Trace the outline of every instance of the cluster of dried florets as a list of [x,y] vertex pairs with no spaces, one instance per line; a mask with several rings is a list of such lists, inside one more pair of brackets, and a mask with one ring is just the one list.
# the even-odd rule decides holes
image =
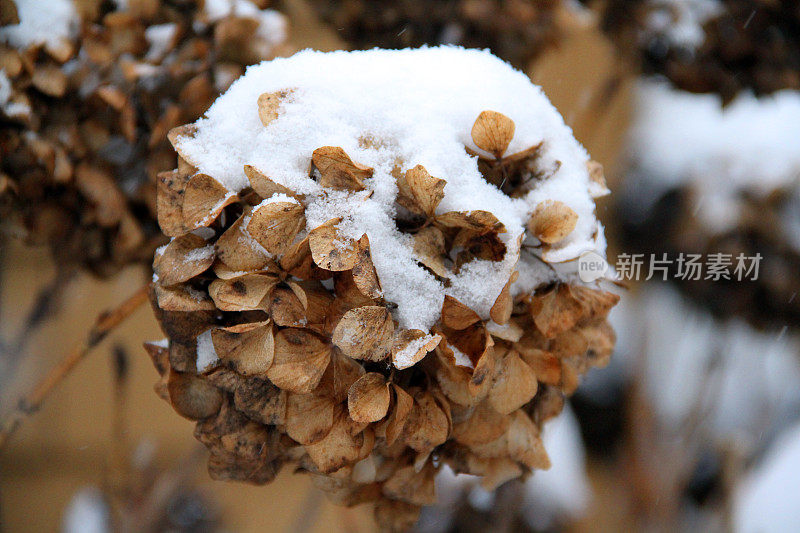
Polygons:
[[634,53],[636,61],[645,73],[666,75],[677,88],[693,92],[716,92],[727,102],[743,89],[750,89],[758,94],[771,93],[780,89],[800,89],[800,11],[795,1],[754,2],[750,0],[667,0],[645,1],[613,0],[606,3],[603,26],[614,36],[624,54]]
[[418,2],[411,0],[390,1],[346,0],[315,0],[313,4],[323,20],[342,33],[343,39],[357,48],[367,49],[372,47],[391,48],[415,47],[424,45],[455,44],[467,47],[488,48],[496,55],[521,68],[527,67],[529,62],[561,40],[568,28],[580,25],[579,6],[558,0],[469,0]]
[[[161,376],[156,391],[182,415],[197,422],[195,436],[212,451],[208,469],[214,478],[266,484],[287,462],[312,475],[314,483],[342,505],[374,502],[377,520],[385,529],[402,530],[413,525],[421,506],[435,502],[434,477],[443,463],[457,471],[480,475],[487,489],[550,465],[539,435],[543,422],[558,414],[584,371],[608,362],[615,337],[605,318],[618,296],[582,285],[547,282],[535,290],[512,295],[513,272],[485,317],[452,296],[445,296],[435,324],[427,331],[399,327],[392,313],[397,304],[386,300],[366,232],[359,239],[344,233],[340,216],[309,228],[306,218],[312,199],[274,181],[252,166],[243,167],[250,184],[237,193],[192,166],[180,140],[197,134],[194,125],[178,129],[172,136],[180,157],[179,169],[161,175],[158,194],[159,224],[172,241],[156,253],[153,306],[169,342],[146,345]],[[422,165],[397,163],[392,173],[397,186],[395,223],[414,249],[418,263],[443,284],[472,262],[505,260],[507,248],[499,236],[507,230],[491,211],[438,211],[447,181],[430,175]],[[536,173],[541,150],[535,147],[506,157],[515,129],[514,121],[498,112],[484,111],[475,121],[470,137],[483,154],[479,166],[485,179],[515,197],[543,176]],[[307,155],[308,174],[328,196],[345,194],[368,201],[374,169],[356,162],[340,147],[322,146]],[[574,230],[578,215],[561,201],[542,201],[531,215],[526,234],[543,249],[559,243]],[[276,119],[289,91],[261,95],[257,113],[266,128]],[[593,179],[602,181],[601,171],[593,166]]]
[[[0,209],[5,223],[11,220],[31,242],[50,244],[60,263],[84,265],[99,274],[108,274],[129,261],[147,261],[160,238],[155,218],[156,172],[174,164],[174,156],[165,134],[176,126],[198,118],[247,66],[280,53],[286,27],[282,16],[245,0],[229,2],[161,0],[131,1],[118,10],[109,2],[81,2],[79,14],[68,0],[56,1],[46,9],[29,0],[3,2],[3,27],[0,36],[0,94]],[[69,31],[55,37],[46,37],[48,12],[54,17],[70,18]]]

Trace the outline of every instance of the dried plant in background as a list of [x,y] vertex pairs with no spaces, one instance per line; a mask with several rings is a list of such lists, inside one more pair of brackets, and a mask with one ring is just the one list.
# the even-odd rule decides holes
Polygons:
[[310,3],[315,7],[321,19],[340,32],[344,40],[358,49],[418,47],[424,45],[453,44],[477,48],[489,48],[493,53],[520,68],[524,68],[542,52],[558,43],[570,28],[583,24],[582,19],[588,16],[578,5],[558,0],[438,0],[426,2],[417,2],[413,0],[387,1],[347,0],[314,0]]
[[[209,472],[216,479],[268,483],[286,463],[307,474],[340,505],[373,502],[378,523],[387,530],[405,530],[415,522],[421,506],[435,503],[434,477],[442,465],[480,476],[488,489],[550,465],[540,437],[543,422],[557,415],[587,368],[607,364],[615,337],[605,318],[618,296],[578,281],[571,262],[587,247],[603,252],[602,231],[593,214],[595,196],[607,193],[598,168],[590,163],[545,97],[522,75],[486,52],[442,49],[324,54],[305,52],[285,62],[259,65],[214,104],[207,119],[176,129],[170,136],[181,160],[178,169],[160,174],[158,203],[161,228],[172,240],[156,252],[152,303],[167,340],[145,345],[161,377],[155,389],[180,415],[197,421],[195,436],[210,449]],[[534,123],[517,123],[505,113],[484,110],[471,84],[486,76],[485,89],[505,96],[489,100]],[[417,99],[417,79],[424,80],[427,98]],[[424,151],[437,141],[436,156]],[[316,144],[325,138],[338,145]]]
[[[764,329],[795,328],[800,318],[800,240],[800,185],[796,176],[800,163],[797,139],[800,134],[800,92],[786,91],[771,97],[756,98],[751,95],[741,95],[724,109],[716,95],[696,95],[674,90],[662,84],[642,82],[638,88],[639,110],[634,121],[625,180],[617,198],[626,252],[654,253],[657,260],[665,253],[671,262],[669,276],[687,295],[719,316],[739,316]],[[716,259],[722,273],[716,275],[705,266]],[[693,254],[701,273],[687,263]],[[685,265],[678,265],[682,253]]]
[[107,276],[129,261],[147,262],[159,240],[155,203],[156,173],[175,162],[165,135],[172,127],[198,118],[247,66],[284,51],[285,21],[281,15],[245,0],[230,2],[211,1],[133,0],[116,9],[112,2],[59,0],[48,4],[47,11],[32,0],[12,0],[3,3],[0,55],[0,215],[5,225],[32,243],[49,244],[59,265],[78,265]]
[[800,9],[793,0],[764,1],[750,0],[662,0],[650,1],[608,0],[602,4],[603,25],[616,41],[622,54],[630,56],[644,74],[659,74],[667,77],[677,87],[683,90],[700,93],[713,92],[721,95],[725,102],[730,102],[741,90],[751,90],[757,94],[765,94],[784,89],[800,89]]

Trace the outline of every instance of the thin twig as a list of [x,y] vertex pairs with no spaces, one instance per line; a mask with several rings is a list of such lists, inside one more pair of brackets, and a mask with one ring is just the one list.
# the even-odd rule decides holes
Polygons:
[[139,288],[134,294],[115,309],[105,312],[100,315],[84,340],[41,380],[35,388],[18,400],[16,407],[0,426],[0,450],[4,447],[9,438],[25,418],[38,410],[52,389],[63,380],[76,365],[115,328],[126,319],[141,305],[147,300],[150,283]]

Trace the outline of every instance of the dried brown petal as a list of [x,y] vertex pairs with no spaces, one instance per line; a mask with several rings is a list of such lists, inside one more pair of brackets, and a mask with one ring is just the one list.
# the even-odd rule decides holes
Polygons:
[[520,354],[525,363],[530,366],[538,381],[550,385],[558,385],[561,381],[561,361],[550,352],[536,348],[531,348],[520,352]]
[[298,195],[290,189],[276,183],[270,179],[260,171],[251,165],[244,165],[244,171],[249,180],[251,186],[258,195],[265,199],[269,198],[275,194],[284,194],[290,197],[294,197],[299,199]]
[[341,147],[326,146],[315,149],[312,155],[312,163],[320,172],[320,184],[324,187],[341,190],[358,191],[366,189],[362,180],[372,177],[373,169],[354,163]]
[[414,213],[432,217],[444,196],[445,180],[432,177],[422,165],[418,165],[406,171],[405,175],[398,179],[399,194],[397,199],[400,204]]
[[192,234],[186,234],[171,241],[161,253],[156,255],[153,265],[154,271],[158,278],[160,283],[164,285],[171,285],[187,281],[208,269],[214,261],[214,254],[213,247],[202,238]]
[[417,329],[403,330],[396,333],[391,350],[392,356],[392,361],[395,368],[402,369],[408,368],[414,365],[421,360],[438,345],[442,338],[440,335],[433,335],[429,337],[425,332]]
[[416,505],[432,505],[436,503],[435,487],[434,480],[436,471],[429,461],[422,470],[418,471],[411,465],[397,469],[394,473],[383,485],[382,492],[387,497]]
[[317,395],[313,393],[303,394],[289,393],[288,397],[286,417],[286,432],[293,439],[303,445],[313,444],[320,441],[326,437],[334,424],[335,404],[331,398]]
[[189,180],[188,174],[176,170],[169,172],[162,172],[158,174],[157,200],[156,198],[158,222],[162,230],[167,236],[176,237],[188,232],[189,228],[185,225],[182,212],[184,197],[184,191]]
[[76,168],[75,177],[75,183],[80,191],[95,207],[94,213],[100,226],[112,226],[118,224],[124,214],[127,210],[125,198],[112,177],[105,172],[86,163],[82,163]]
[[191,229],[210,225],[219,215],[225,207],[236,200],[236,196],[218,181],[212,177],[205,174],[195,174],[188,182],[185,189],[182,210],[184,224]]
[[445,413],[439,406],[432,394],[423,390],[417,390],[414,395],[414,404],[403,427],[401,438],[408,446],[419,452],[428,452],[446,441],[449,433],[449,421]]
[[283,287],[277,287],[268,295],[267,300],[266,308],[273,321],[279,326],[298,326],[305,325],[306,321],[305,309],[303,303],[297,295],[291,288]]
[[307,453],[320,472],[325,473],[332,473],[347,465],[353,464],[359,460],[364,438],[363,433],[356,432],[355,423],[348,418],[347,410],[339,406],[334,416],[334,424],[326,436],[319,442],[305,446]]
[[375,422],[383,418],[387,413],[390,402],[390,394],[389,385],[381,374],[372,372],[364,375],[357,380],[351,387],[348,394],[348,408],[350,416],[354,421],[365,423]]
[[358,244],[359,249],[358,254],[358,259],[352,270],[353,281],[360,291],[366,296],[372,299],[379,299],[382,295],[382,290],[378,276],[371,258],[371,254],[368,236],[365,234],[359,239]]
[[548,338],[552,338],[572,328],[582,320],[604,318],[608,312],[619,301],[619,296],[613,293],[577,286],[562,285],[541,295],[535,295],[531,300],[531,311],[537,328]]
[[315,263],[311,251],[309,243],[309,238],[307,235],[305,238],[289,247],[284,253],[280,260],[281,268],[295,277],[304,280],[326,279],[330,277],[330,272],[320,269]]
[[491,231],[502,233],[506,231],[505,227],[491,212],[483,210],[474,210],[467,212],[462,212],[452,211],[436,216],[435,220],[439,225],[450,228],[462,228],[474,231],[480,233]]
[[495,379],[488,396],[488,401],[495,410],[502,414],[508,414],[528,403],[535,396],[537,389],[537,376],[533,371],[530,366],[526,364],[514,350],[509,350],[502,357],[498,357]]
[[303,206],[297,202],[278,201],[256,207],[252,212],[250,220],[246,228],[249,233],[272,255],[280,255],[291,246],[296,236],[306,223]]
[[209,286],[209,294],[218,308],[224,311],[239,311],[260,309],[262,300],[271,292],[277,283],[277,279],[271,276],[259,274],[248,274],[235,278],[226,280],[222,279],[215,279]]
[[376,521],[381,531],[396,533],[403,532],[411,530],[417,521],[420,513],[421,507],[397,500],[382,498],[376,504],[374,512]]
[[359,246],[353,239],[340,237],[336,226],[342,219],[332,219],[309,232],[309,245],[314,262],[323,269],[331,271],[342,271],[352,269],[358,261]]
[[499,438],[507,431],[510,424],[510,419],[507,415],[497,412],[488,401],[483,401],[475,407],[473,411],[462,420],[454,424],[453,437],[457,442],[469,447],[473,447],[491,442]]
[[414,245],[413,250],[414,254],[419,261],[436,275],[443,278],[449,277],[449,271],[445,265],[446,251],[445,237],[440,229],[434,226],[428,226],[418,231],[414,236]]
[[241,375],[265,375],[272,363],[274,356],[274,339],[271,325],[269,321],[243,324],[226,328],[212,329],[211,336],[214,347],[221,360]]
[[164,311],[177,311],[181,312],[194,311],[206,311],[215,309],[214,303],[205,292],[198,291],[187,285],[177,285],[170,287],[163,287],[157,284],[154,289],[159,308]]
[[448,327],[457,330],[462,330],[480,321],[480,316],[470,308],[449,295],[445,295],[441,313],[441,319],[443,324]]
[[47,95],[58,98],[64,96],[66,91],[68,82],[67,77],[64,73],[57,65],[37,65],[33,72],[31,82],[38,90]]
[[287,328],[278,332],[275,336],[275,350],[274,361],[267,374],[268,378],[277,386],[288,391],[299,393],[308,393],[314,390],[319,383],[330,360],[330,347],[315,335],[305,330],[293,328]]
[[394,324],[391,315],[385,307],[379,306],[365,306],[348,311],[337,324],[332,337],[332,342],[346,355],[354,359],[373,361],[380,361],[385,359],[391,349]]
[[215,244],[216,253],[219,259],[233,271],[239,273],[260,270],[269,262],[269,256],[242,225],[246,217],[243,215],[232,224],[219,238]]
[[496,111],[484,110],[478,117],[473,125],[471,133],[473,141],[477,147],[491,153],[498,159],[500,159],[508,147],[514,135],[515,129],[514,121],[508,117]]
[[531,233],[544,243],[549,244],[554,244],[564,239],[575,229],[578,219],[578,215],[568,206],[562,202],[555,200],[547,200],[537,205],[532,214],[528,226]]
[[363,366],[354,360],[341,354],[340,350],[333,348],[331,356],[331,362],[326,371],[315,392],[319,394],[325,394],[333,398],[336,403],[340,403],[347,400],[350,387],[365,373]]
[[392,384],[394,395],[394,405],[388,418],[387,424],[385,428],[385,437],[387,445],[392,445],[400,435],[410,412],[413,407],[414,403],[413,397],[396,384]]
[[490,316],[495,323],[503,325],[509,322],[513,308],[513,300],[510,293],[510,287],[515,282],[518,277],[518,272],[514,271],[509,280],[504,286],[490,310]]
[[264,126],[267,126],[278,117],[280,105],[292,91],[290,90],[281,90],[270,93],[264,93],[260,95],[257,101],[259,118]]
[[[265,379],[238,377],[233,388],[235,408],[249,418],[265,425],[282,425],[286,424],[287,400],[287,392],[280,389]],[[234,376],[239,376],[235,372],[227,371]],[[225,379],[220,377],[215,381],[220,382]],[[225,370],[222,366],[218,369]]]
[[174,371],[170,371],[167,386],[170,402],[178,414],[192,420],[200,420],[214,415],[219,411],[222,401],[222,395],[216,387],[192,374]]

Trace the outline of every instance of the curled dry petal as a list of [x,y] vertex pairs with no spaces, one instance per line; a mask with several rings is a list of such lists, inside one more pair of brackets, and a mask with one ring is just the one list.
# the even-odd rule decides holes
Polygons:
[[353,162],[341,147],[326,146],[315,149],[312,155],[312,163],[320,172],[320,183],[323,187],[341,190],[356,191],[365,190],[363,180],[372,177],[373,169]]
[[545,244],[554,244],[564,239],[575,229],[578,219],[578,215],[568,206],[562,202],[554,200],[547,200],[537,205],[532,214],[528,227],[532,234]]
[[209,293],[218,309],[225,311],[239,311],[260,309],[262,301],[272,290],[278,282],[276,278],[267,275],[255,274],[248,274],[235,278],[226,280],[222,279],[215,279],[209,286]]
[[305,309],[302,301],[292,289],[284,286],[276,288],[268,294],[265,307],[273,321],[280,326],[296,326],[305,325],[306,321]]
[[507,431],[510,424],[510,419],[507,415],[497,412],[486,399],[476,406],[472,412],[462,420],[454,424],[453,436],[456,441],[466,446],[473,447],[491,442],[499,438]]
[[334,424],[335,404],[330,397],[317,395],[313,393],[303,394],[289,393],[287,402],[286,423],[286,430],[288,435],[300,444],[306,445],[318,442],[326,437]]
[[403,369],[411,367],[421,360],[438,345],[442,338],[440,335],[429,335],[422,331],[417,329],[411,329],[409,330],[402,330],[395,335],[391,351],[393,365],[398,369]]
[[265,375],[273,362],[274,354],[274,339],[271,325],[269,321],[251,323],[211,330],[211,336],[214,347],[223,362],[227,363],[237,372],[245,376],[252,375]]
[[453,211],[442,214],[435,217],[436,222],[440,225],[449,228],[464,228],[479,233],[483,233],[491,231],[502,233],[506,231],[504,225],[491,212],[483,210],[474,210],[466,212]]
[[488,400],[491,406],[498,412],[502,414],[508,414],[528,403],[535,396],[537,389],[537,376],[530,366],[526,364],[514,350],[509,350],[502,357],[498,357],[494,382],[489,393]]
[[365,306],[347,311],[339,322],[333,332],[332,341],[344,354],[354,359],[373,361],[380,361],[386,358],[391,349],[394,330],[394,324],[391,315],[384,306]]
[[355,422],[369,423],[381,420],[387,413],[390,402],[390,393],[389,386],[382,374],[371,372],[360,377],[350,388],[348,394],[348,409],[351,417]]
[[309,232],[309,245],[314,262],[323,269],[331,271],[342,271],[352,269],[358,261],[359,247],[355,240],[339,236],[336,226],[342,219],[332,219]]
[[216,240],[215,249],[218,258],[234,272],[248,272],[259,270],[265,266],[269,260],[269,255],[259,246],[252,246],[256,242],[243,225],[246,216],[241,216]]
[[516,271],[511,274],[509,281],[504,286],[490,310],[490,316],[495,323],[503,325],[509,322],[513,308],[513,300],[510,293],[510,287],[515,282],[518,277],[518,272]]
[[386,425],[385,432],[386,443],[391,447],[403,430],[406,421],[414,403],[413,397],[396,384],[392,384],[394,395],[394,404]]
[[273,363],[267,373],[267,377],[277,386],[285,390],[298,393],[309,393],[317,387],[330,361],[330,347],[315,335],[303,329],[287,328],[278,332],[275,336],[275,353]]
[[448,327],[457,330],[462,330],[480,321],[480,316],[470,308],[451,296],[446,295],[443,304],[441,312],[441,319],[443,324]]
[[358,240],[358,259],[352,270],[353,281],[360,291],[366,296],[372,299],[379,299],[382,295],[382,290],[377,272],[372,261],[368,236],[365,234]]
[[161,254],[156,255],[153,266],[155,274],[158,276],[159,284],[170,285],[187,281],[208,269],[214,261],[214,248],[202,238],[193,234],[186,234],[171,241],[166,247]]
[[484,110],[478,117],[473,125],[471,133],[473,141],[478,148],[491,153],[499,160],[507,149],[514,135],[515,129],[514,121],[508,117],[498,112],[489,110]]
[[160,285],[155,285],[154,290],[160,310],[165,311],[192,312],[190,311],[211,311],[215,309],[214,303],[205,292],[199,291],[187,285],[176,285],[169,287],[164,287]]
[[236,196],[218,181],[212,177],[205,174],[195,174],[188,182],[185,189],[182,210],[184,224],[191,229],[209,225],[216,219],[225,207],[236,200]]
[[444,235],[440,229],[434,226],[427,226],[418,231],[414,236],[413,252],[416,257],[423,265],[429,269],[436,275],[443,278],[447,278],[449,274],[447,267],[445,266],[446,250],[445,239]]
[[449,421],[445,413],[440,407],[432,394],[426,391],[418,390],[414,395],[414,403],[403,428],[401,439],[410,447],[419,452],[429,452],[447,440],[449,432]]
[[261,197],[265,199],[269,198],[275,194],[284,194],[290,197],[301,198],[298,194],[286,187],[278,184],[273,181],[253,166],[249,165],[244,165],[244,171],[249,180],[251,186],[256,193]]
[[542,295],[535,295],[531,301],[531,312],[538,330],[548,338],[553,338],[573,327],[582,320],[605,318],[608,312],[619,301],[619,296],[609,292],[579,286],[559,285],[556,289],[552,289]]
[[175,410],[181,415],[192,420],[200,420],[214,415],[219,411],[222,401],[222,395],[218,389],[206,381],[194,375],[170,370],[167,386],[170,402]]
[[290,247],[299,231],[304,228],[306,223],[303,206],[297,202],[278,201],[261,205],[253,210],[248,224],[246,228],[249,234],[253,236],[264,249],[271,254],[276,256],[281,254]]
[[417,471],[413,465],[407,466],[397,469],[391,477],[384,483],[382,491],[384,495],[395,500],[399,500],[416,505],[432,505],[436,503],[435,486],[434,481],[436,470],[429,461],[421,470]]
[[407,171],[398,181],[399,194],[397,199],[400,204],[411,212],[429,217],[433,216],[437,207],[443,198],[446,181],[438,178],[432,177],[422,165],[418,165]]
[[349,419],[346,409],[339,407],[334,415],[334,423],[327,435],[321,440],[313,444],[306,445],[305,448],[311,460],[321,473],[331,473],[359,460],[364,442],[364,433],[359,433],[353,421]]

